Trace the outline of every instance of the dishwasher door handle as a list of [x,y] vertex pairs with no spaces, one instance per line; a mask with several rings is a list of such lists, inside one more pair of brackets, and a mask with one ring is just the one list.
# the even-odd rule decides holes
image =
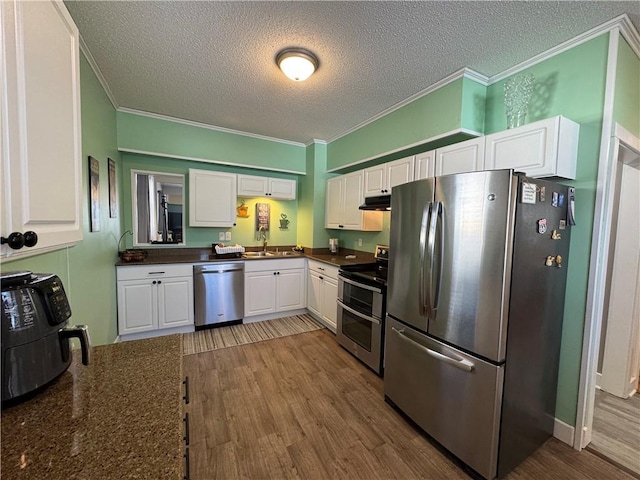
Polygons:
[[234,272],[240,272],[244,270],[241,268],[236,268],[238,269],[216,270],[202,270],[198,272],[195,273],[197,274],[216,274]]

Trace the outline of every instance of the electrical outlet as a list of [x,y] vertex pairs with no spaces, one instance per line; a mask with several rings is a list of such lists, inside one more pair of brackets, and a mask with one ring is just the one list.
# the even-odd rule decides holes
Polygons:
[[232,232],[229,231],[225,232],[225,239],[226,241],[230,241],[231,239],[231,233]]
[[219,241],[224,241],[225,239],[225,232],[219,232]]
[[361,247],[363,246],[363,242],[361,238],[359,238],[358,241],[358,246]]

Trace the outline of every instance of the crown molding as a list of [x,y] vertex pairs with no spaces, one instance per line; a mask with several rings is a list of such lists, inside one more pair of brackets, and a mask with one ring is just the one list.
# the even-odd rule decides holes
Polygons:
[[294,170],[281,169],[272,167],[267,167],[216,160],[197,157],[184,156],[151,151],[133,149],[122,147],[118,147],[118,151],[126,153],[131,153],[140,155],[153,156],[164,158],[193,161],[197,162],[214,164],[260,170],[293,174],[298,175],[306,175],[306,172]]
[[[615,18],[589,30],[575,37],[533,57],[489,78],[489,86],[544,61],[604,34],[608,33],[617,28],[621,29],[623,35],[627,39],[637,55],[640,56],[640,52],[638,34],[627,15],[623,14]],[[635,49],[633,45],[635,38]],[[629,35],[629,39],[624,35]]]
[[81,50],[94,73],[113,107],[117,110],[119,106],[102,73],[95,60],[88,47],[84,41],[82,35],[79,35],[79,45]]
[[327,143],[331,143],[399,109],[443,87],[448,84],[453,82],[461,78],[465,77],[480,83],[485,86],[487,86],[488,77],[465,67],[453,73],[437,82],[402,101],[380,112],[374,116],[339,134],[327,140]]
[[185,125],[191,126],[237,135],[278,143],[301,147],[305,147],[305,143],[291,141],[242,131],[207,124],[154,113],[122,107],[117,109],[118,112],[126,113],[134,115],[147,117]]
[[319,139],[315,139],[315,138],[305,143],[306,148],[314,144],[327,145],[327,141]]

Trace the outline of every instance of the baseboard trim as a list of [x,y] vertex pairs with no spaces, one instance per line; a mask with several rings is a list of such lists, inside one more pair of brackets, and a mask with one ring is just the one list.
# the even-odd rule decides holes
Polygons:
[[280,318],[288,316],[292,316],[304,314],[309,314],[309,312],[306,308],[300,309],[276,312],[248,317],[244,317],[242,323],[246,324],[249,323],[259,322],[269,320]]
[[116,339],[116,343],[134,340],[139,340],[153,338],[173,334],[190,333],[195,331],[194,325],[190,325],[186,326],[176,327],[171,328],[147,331],[128,334],[123,334],[119,335]]
[[597,389],[601,389],[602,378],[602,374],[600,373],[596,373],[596,376],[595,385]]
[[574,427],[563,422],[557,418],[555,418],[554,423],[554,429],[553,436],[559,440],[573,447],[575,432],[575,427]]

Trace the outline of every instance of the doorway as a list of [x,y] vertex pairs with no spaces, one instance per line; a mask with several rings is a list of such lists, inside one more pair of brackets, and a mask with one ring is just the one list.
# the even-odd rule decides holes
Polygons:
[[596,381],[591,440],[586,448],[607,458],[624,468],[640,475],[640,396],[637,392],[640,375],[640,155],[624,144],[619,144],[615,167],[613,204],[605,289]]

